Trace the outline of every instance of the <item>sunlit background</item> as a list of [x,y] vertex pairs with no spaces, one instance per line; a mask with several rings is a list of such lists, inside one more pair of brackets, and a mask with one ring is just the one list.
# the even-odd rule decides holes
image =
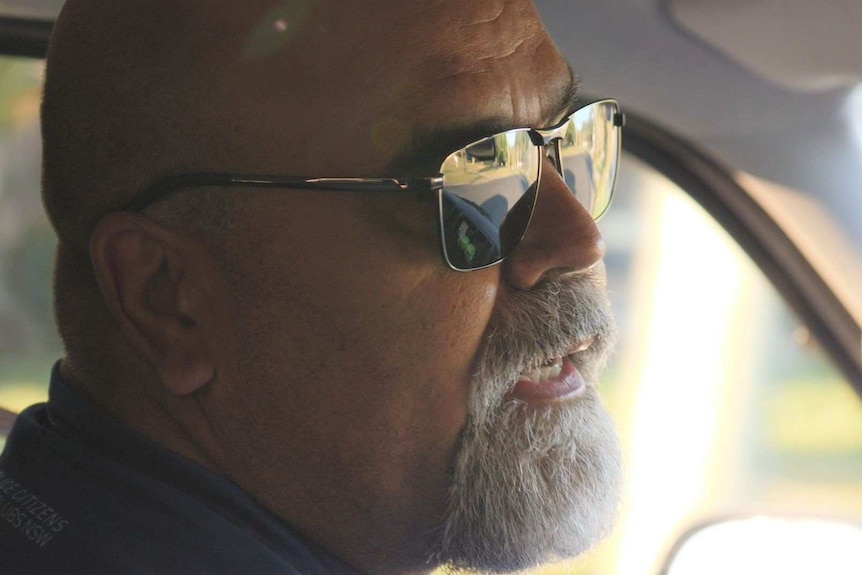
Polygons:
[[59,344],[53,325],[50,290],[52,262],[55,239],[43,213],[39,189],[41,157],[38,117],[43,66],[39,62],[0,57],[0,406],[16,411],[45,397],[50,369],[59,352]]
[[[693,525],[713,518],[754,513],[796,514],[862,519],[862,404],[769,283],[734,241],[698,206],[669,180],[633,158],[626,157],[615,205],[601,225],[611,250],[608,256],[609,279],[624,336],[616,361],[604,385],[628,454],[625,500],[616,534],[590,558],[557,568],[559,573],[615,573],[623,575],[650,573],[679,534]],[[817,224],[835,225],[824,217]]]
[[[624,501],[615,534],[587,557],[539,570],[546,574],[650,574],[673,540],[692,524],[712,517],[753,512],[862,518],[862,405],[748,257],[685,193],[648,166],[626,156],[614,205],[601,224],[609,249],[607,260],[609,282],[623,334],[619,351],[602,384],[609,407],[617,421],[626,451],[626,485]],[[52,325],[49,288],[54,237],[42,215],[39,193],[38,92],[42,65],[0,59],[0,374],[0,406],[16,411],[45,397],[49,371],[60,350]],[[862,94],[856,93],[852,111],[862,135]]]

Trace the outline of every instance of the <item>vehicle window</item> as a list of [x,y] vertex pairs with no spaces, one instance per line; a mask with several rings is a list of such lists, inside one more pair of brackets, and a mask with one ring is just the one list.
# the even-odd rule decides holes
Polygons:
[[39,60],[0,57],[0,406],[15,412],[46,397],[48,378],[52,364],[59,357],[60,345],[54,329],[50,288],[55,236],[44,214],[40,197],[40,136],[38,119],[43,65]]
[[625,155],[613,207],[600,223],[609,250],[606,258],[611,294],[620,325],[621,343],[601,385],[609,407],[618,424],[626,454],[626,488],[618,525],[614,535],[586,557],[536,571],[543,574],[647,574],[682,530],[703,519],[756,512],[862,518],[862,404],[757,267],[726,232],[682,190],[648,165]]

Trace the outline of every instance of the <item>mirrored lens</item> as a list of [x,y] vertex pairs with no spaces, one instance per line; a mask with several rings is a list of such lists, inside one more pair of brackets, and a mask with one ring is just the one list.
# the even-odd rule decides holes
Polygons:
[[601,217],[610,205],[615,181],[620,145],[620,128],[614,123],[619,110],[615,102],[601,101],[578,110],[569,118],[566,129],[559,142],[559,153],[562,166],[561,173],[568,186],[594,219]]
[[507,256],[514,248],[526,230],[535,200],[535,184],[538,174],[539,150],[530,138],[528,129],[508,131],[479,141],[450,155],[444,162],[441,169],[445,184],[441,193],[443,244],[447,260],[455,269],[466,270],[480,268],[494,263]]
[[615,180],[620,147],[620,130],[617,124],[619,109],[615,101],[600,101],[579,109],[557,128],[546,130],[517,129],[478,141],[448,156],[441,168],[443,187],[441,194],[441,226],[445,256],[451,267],[460,270],[477,269],[498,262],[512,252],[526,232],[536,200],[540,163],[544,151],[536,144],[542,140],[555,148],[561,175],[572,191],[595,220],[601,217],[610,204]]

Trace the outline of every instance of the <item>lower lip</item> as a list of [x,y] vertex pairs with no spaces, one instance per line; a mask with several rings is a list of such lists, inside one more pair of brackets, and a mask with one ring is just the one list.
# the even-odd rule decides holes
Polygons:
[[561,401],[576,397],[582,394],[586,386],[584,379],[568,357],[564,357],[562,361],[562,367],[560,375],[556,378],[538,382],[519,380],[510,393],[510,397],[529,403],[544,403]]

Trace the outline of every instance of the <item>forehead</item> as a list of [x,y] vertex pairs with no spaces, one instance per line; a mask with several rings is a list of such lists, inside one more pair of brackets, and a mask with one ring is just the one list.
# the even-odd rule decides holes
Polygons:
[[[260,139],[281,152],[280,162],[291,172],[357,176],[380,169],[415,144],[414,134],[435,132],[448,127],[468,133],[472,125],[499,124],[501,128],[548,125],[560,116],[559,99],[571,82],[571,72],[548,37],[530,2],[521,0],[468,2],[416,0],[409,2],[318,2],[294,24],[284,12],[262,10],[246,25],[270,35],[284,34],[284,27],[296,26],[274,50],[260,57],[248,45],[235,48],[240,66],[230,82],[236,99],[245,105],[231,108],[243,117],[242,129],[255,128]],[[250,34],[253,41],[265,45],[268,39]]]

